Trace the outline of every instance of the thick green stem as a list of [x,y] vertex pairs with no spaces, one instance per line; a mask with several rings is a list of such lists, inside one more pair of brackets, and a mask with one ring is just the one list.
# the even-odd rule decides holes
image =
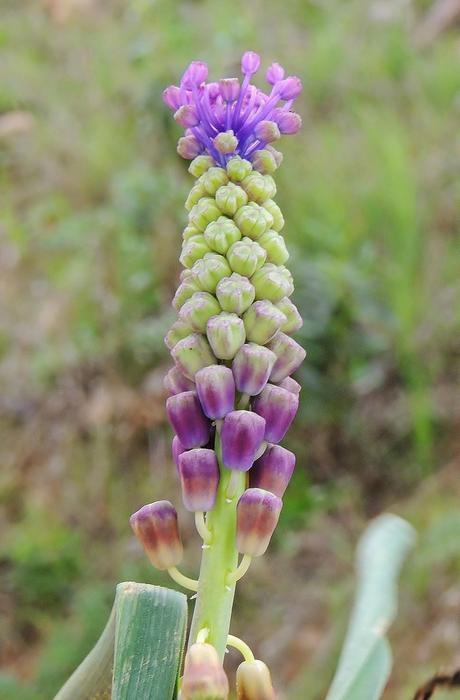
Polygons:
[[[236,547],[236,509],[237,503],[246,486],[246,472],[234,472],[224,467],[222,463],[219,434],[216,430],[216,452],[219,462],[221,475],[215,507],[208,513],[206,522],[211,534],[210,544],[204,546],[200,571],[198,590],[189,643],[194,643],[201,628],[208,628],[209,632],[206,641],[215,647],[223,660],[230,624],[235,588],[235,583],[229,584],[228,575],[235,570],[238,564],[238,553]],[[233,483],[229,489],[231,478]]]

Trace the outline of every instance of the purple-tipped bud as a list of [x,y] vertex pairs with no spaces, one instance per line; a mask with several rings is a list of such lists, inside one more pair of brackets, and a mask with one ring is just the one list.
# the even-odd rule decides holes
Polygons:
[[248,309],[243,316],[247,339],[252,342],[264,345],[270,341],[279,330],[282,324],[285,320],[284,314],[273,304],[270,301],[262,299],[253,303]]
[[240,315],[247,310],[254,300],[255,296],[255,290],[248,278],[237,273],[233,273],[231,276],[223,278],[216,287],[216,296],[223,311]]
[[278,521],[282,506],[282,502],[279,497],[263,489],[257,488],[249,488],[243,494],[239,500],[237,507],[237,548],[240,553],[255,557],[263,555],[267,548]]
[[164,387],[169,396],[175,395],[187,391],[194,389],[194,383],[180,372],[176,367],[172,367],[167,373],[163,381]]
[[192,160],[200,154],[203,150],[203,148],[199,141],[192,135],[188,135],[180,138],[177,145],[177,153],[183,158],[187,160]]
[[233,313],[223,312],[210,318],[207,324],[207,337],[215,356],[220,359],[227,360],[231,360],[245,341],[246,335],[243,320]]
[[279,63],[275,62],[267,69],[266,75],[266,79],[269,84],[273,85],[279,81],[283,80],[285,73],[284,69]]
[[238,98],[240,91],[240,86],[238,78],[229,78],[227,79],[221,79],[219,82],[219,86],[220,94],[225,102],[234,102]]
[[274,110],[273,117],[278,125],[281,134],[290,135],[296,134],[300,129],[302,125],[302,120],[299,114],[291,111],[280,109]]
[[267,149],[262,149],[254,152],[252,160],[254,169],[264,174],[269,174],[274,173],[278,166],[275,158],[271,152]]
[[306,352],[294,339],[282,332],[280,332],[268,343],[268,347],[277,355],[277,360],[273,368],[270,378],[271,382],[278,383],[297,370],[302,363],[306,356]]
[[238,667],[236,675],[237,693],[237,700],[276,700],[276,696],[273,687],[270,672],[265,663],[259,660],[245,661]]
[[236,355],[232,365],[233,374],[237,390],[248,395],[253,396],[259,394],[265,386],[267,382],[276,359],[276,355],[267,348],[255,343],[247,343],[242,346]]
[[218,152],[225,155],[234,152],[238,146],[238,139],[232,130],[228,130],[228,131],[220,133],[214,138],[213,143]]
[[294,453],[279,445],[274,444],[270,444],[260,458],[256,460],[250,472],[250,486],[267,490],[282,498],[292,476],[295,465],[295,457]]
[[228,468],[243,471],[247,471],[252,466],[258,450],[263,442],[265,429],[265,421],[258,415],[252,412],[244,410],[237,410],[227,414],[224,420],[221,433],[222,455],[224,465]]
[[204,643],[197,643],[190,646],[185,658],[184,672],[180,694],[181,700],[227,700],[229,692],[229,684],[216,650],[212,645]]
[[248,51],[243,54],[241,62],[241,70],[244,75],[250,76],[256,73],[260,66],[260,57],[256,52]]
[[186,449],[179,439],[177,435],[173,437],[171,448],[172,452],[172,456],[176,466],[178,469],[178,463],[179,457],[182,453],[186,451]]
[[136,536],[143,546],[147,555],[151,562],[157,569],[164,570],[177,565],[182,561],[183,549],[178,528],[177,512],[169,501],[161,500],[144,506],[130,517],[130,524]]
[[178,342],[189,335],[191,333],[191,329],[187,324],[183,322],[178,319],[173,324],[167,333],[164,339],[165,345],[171,351]]
[[284,333],[290,334],[300,329],[303,324],[303,320],[297,308],[289,298],[285,297],[276,305],[286,317],[286,321],[282,324],[281,329]]
[[187,89],[190,89],[194,86],[198,86],[205,81],[208,75],[208,68],[206,63],[199,61],[193,61],[187,68],[183,76],[181,81],[181,85]]
[[205,512],[210,511],[214,507],[220,475],[215,450],[199,448],[183,452],[179,455],[178,462],[178,468],[181,482],[183,502],[186,509],[192,512],[202,511]]
[[193,391],[188,391],[173,396],[168,399],[166,403],[166,409],[168,417],[172,426],[184,447],[189,449],[206,445],[209,440],[211,429],[210,423],[203,413],[197,394]]
[[177,110],[181,106],[180,93],[180,88],[174,85],[170,85],[163,92],[163,100],[166,105],[172,110]]
[[266,422],[264,439],[268,442],[277,443],[281,441],[286,433],[294,418],[298,409],[299,399],[296,395],[278,386],[271,384],[267,384],[260,395],[256,398],[253,405],[253,409],[256,413],[264,418]]
[[212,365],[202,369],[195,375],[196,389],[203,411],[208,418],[215,420],[224,418],[226,414],[232,411],[234,407],[235,395],[235,384],[232,372],[229,368],[223,365]]
[[190,128],[199,125],[199,119],[197,114],[196,109],[193,105],[181,105],[174,114],[175,121],[185,128]]
[[209,345],[205,337],[197,333],[192,333],[176,343],[171,352],[172,357],[179,370],[188,378],[193,380],[197,371],[202,368],[216,363],[216,358],[213,354]]
[[266,143],[270,143],[275,141],[279,139],[281,135],[278,125],[276,122],[268,120],[262,120],[256,125],[255,130],[255,135],[257,139]]
[[297,76],[290,76],[277,83],[277,88],[280,99],[287,101],[295,99],[302,91],[302,84],[300,80]]
[[299,396],[301,389],[301,385],[295,380],[291,377],[287,377],[279,383],[279,386],[285,389],[298,396]]

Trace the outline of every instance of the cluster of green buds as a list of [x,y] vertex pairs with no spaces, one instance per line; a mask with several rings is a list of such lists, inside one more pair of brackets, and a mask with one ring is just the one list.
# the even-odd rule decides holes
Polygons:
[[237,672],[237,691],[239,700],[271,700],[275,697],[269,671],[244,642],[228,634],[236,582],[245,574],[253,558],[264,555],[281,514],[282,500],[295,466],[295,454],[280,445],[296,414],[299,402],[300,385],[291,376],[305,359],[305,351],[291,336],[303,325],[300,314],[290,298],[295,287],[287,265],[289,255],[283,234],[284,218],[275,200],[276,186],[272,175],[282,160],[271,144],[283,133],[294,133],[300,119],[289,108],[299,89],[298,78],[285,78],[281,67],[274,63],[266,73],[273,90],[267,97],[248,83],[261,61],[256,54],[247,51],[242,60],[244,78],[241,90],[237,78],[220,81],[217,93],[204,83],[204,64],[194,63],[187,69],[179,88],[169,88],[168,98],[188,132],[184,138],[201,142],[202,153],[194,147],[189,171],[196,179],[185,204],[188,215],[179,259],[183,267],[173,305],[179,315],[164,339],[175,364],[165,377],[168,417],[175,433],[171,446],[181,485],[184,507],[194,514],[203,549],[199,581],[186,577],[177,568],[183,557],[176,510],[169,501],[158,501],[141,508],[130,520],[154,567],[167,570],[178,583],[196,592],[196,602],[181,688],[181,700],[226,700],[230,689],[221,663],[227,645],[237,647],[245,659]]

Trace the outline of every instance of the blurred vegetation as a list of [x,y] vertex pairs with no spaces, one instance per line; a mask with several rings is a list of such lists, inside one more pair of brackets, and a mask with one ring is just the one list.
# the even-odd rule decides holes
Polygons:
[[[295,140],[283,142],[285,161],[278,178],[278,200],[286,215],[298,304],[306,321],[299,336],[309,353],[300,377],[304,385],[302,409],[289,441],[300,462],[269,561],[258,562],[239,595],[235,630],[254,644],[290,697],[320,698],[332,673],[352,588],[351,551],[366,518],[390,505],[411,519],[421,532],[420,547],[406,573],[400,625],[395,635],[396,673],[386,697],[404,699],[440,665],[459,664],[460,629],[452,614],[460,604],[458,557],[458,455],[460,347],[458,215],[460,200],[458,117],[460,109],[459,35],[453,27],[428,44],[417,38],[429,2],[338,0],[287,3],[142,0],[102,2],[90,0],[1,1],[0,37],[2,80],[0,84],[0,462],[0,578],[0,658],[6,671],[0,675],[0,698],[48,700],[90,647],[101,631],[117,581],[130,578],[167,583],[145,563],[128,530],[127,517],[140,504],[159,497],[179,498],[170,461],[160,379],[169,362],[161,338],[172,317],[170,305],[179,269],[177,260],[189,175],[174,150],[178,131],[161,101],[161,92],[194,57],[208,60],[213,76],[236,73],[241,52],[250,47],[301,76],[306,87],[299,107],[305,127]],[[188,519],[182,524],[192,572],[199,553]],[[259,611],[262,590],[272,609]]]

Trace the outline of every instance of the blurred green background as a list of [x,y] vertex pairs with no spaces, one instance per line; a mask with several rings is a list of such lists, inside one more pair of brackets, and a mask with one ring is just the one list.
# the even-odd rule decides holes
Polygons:
[[[0,533],[0,699],[49,700],[97,638],[109,610],[116,581],[130,579],[171,584],[148,566],[130,532],[127,517],[142,504],[162,497],[181,503],[169,449],[170,433],[165,421],[162,377],[169,363],[161,337],[173,317],[170,304],[179,272],[180,233],[186,216],[182,205],[192,180],[174,150],[179,131],[161,101],[162,88],[177,80],[190,59],[208,60],[212,77],[237,74],[241,52],[249,48],[261,52],[265,67],[275,59],[305,82],[299,103],[305,126],[298,137],[283,139],[284,163],[278,174],[278,201],[283,209],[296,284],[295,299],[306,321],[298,337],[309,353],[300,377],[304,387],[300,414],[286,444],[298,453],[298,466],[269,555],[257,561],[239,588],[233,627],[270,666],[282,698],[321,700],[333,672],[353,590],[353,549],[367,519],[386,508],[404,515],[418,528],[419,542],[403,576],[399,619],[391,635],[396,668],[384,698],[406,700],[434,671],[460,665],[459,448],[460,307],[459,303],[460,33],[441,8],[450,1],[356,0],[293,1],[122,0],[0,0],[0,166]],[[200,548],[189,517],[181,512],[189,575],[197,569]],[[229,670],[239,662],[231,652]]]

